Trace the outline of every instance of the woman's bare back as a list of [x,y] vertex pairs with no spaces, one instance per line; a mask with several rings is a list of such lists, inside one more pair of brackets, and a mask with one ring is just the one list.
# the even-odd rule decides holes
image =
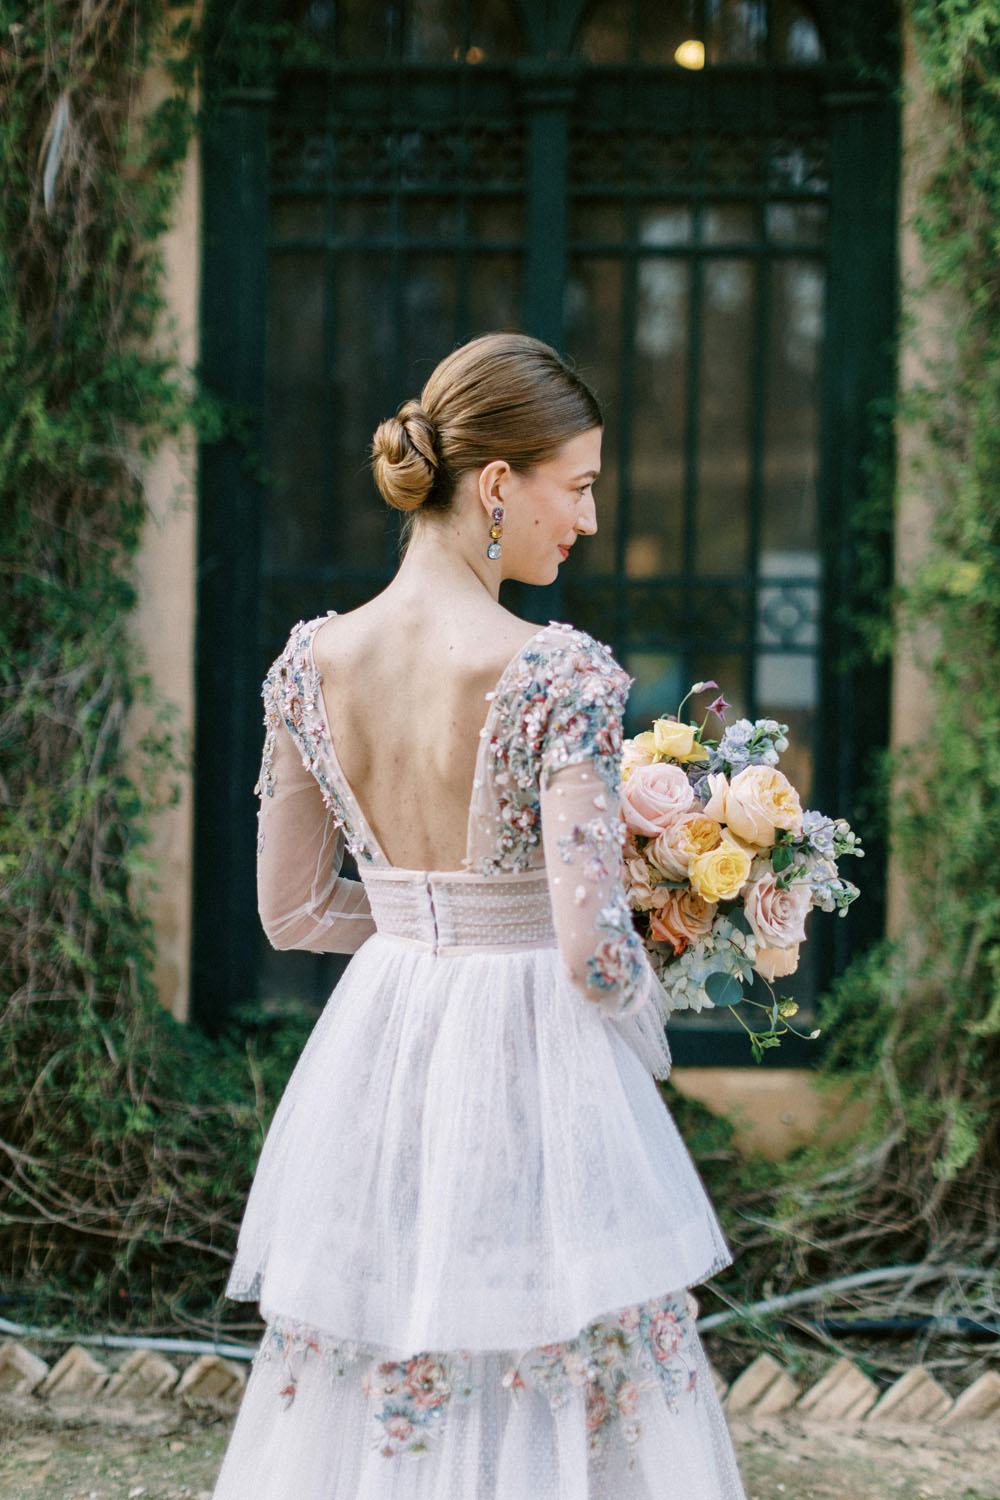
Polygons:
[[392,587],[352,613],[331,617],[316,633],[314,649],[330,731],[340,766],[383,852],[392,864],[404,869],[458,870],[466,854],[468,815],[481,730],[489,708],[487,698],[509,662],[538,630],[489,599],[431,601]]

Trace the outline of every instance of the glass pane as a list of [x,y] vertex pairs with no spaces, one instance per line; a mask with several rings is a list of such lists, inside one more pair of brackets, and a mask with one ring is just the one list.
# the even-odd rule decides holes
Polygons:
[[763,0],[706,0],[706,48],[707,60],[712,63],[758,63],[764,61],[766,45],[766,7]]
[[632,502],[625,566],[627,576],[639,578],[680,571],[683,552],[684,438],[688,352],[690,267],[685,261],[643,258],[638,269],[631,446]]
[[738,204],[714,204],[703,207],[701,214],[701,240],[707,244],[726,244],[753,243],[757,241],[757,210],[750,205]]
[[404,370],[416,368],[417,362],[432,355],[435,363],[457,338],[456,259],[450,255],[421,256],[410,254],[401,270],[402,327],[400,331],[401,366]]
[[771,0],[771,54],[774,61],[810,65],[825,61],[826,51],[816,22],[796,0]]
[[271,472],[270,503],[264,519],[263,555],[269,566],[295,566],[313,559],[324,500],[325,461],[324,318],[324,257],[318,253],[281,253],[272,255],[268,317],[269,343],[268,433]]
[[698,461],[699,486],[696,553],[696,570],[706,573],[743,572],[747,565],[749,452],[753,342],[753,268],[747,261],[720,259],[705,263],[703,279]]
[[576,258],[567,284],[565,301],[567,348],[585,379],[593,382],[607,418],[602,451],[602,473],[595,489],[598,524],[598,534],[573,556],[581,556],[580,567],[590,574],[617,572],[615,537],[618,505],[618,460],[621,425],[628,417],[621,409],[620,393],[623,269],[619,258]]
[[817,263],[790,260],[773,262],[770,272],[771,279],[764,468],[764,508],[761,540],[764,549],[811,550],[818,545],[817,467],[820,388],[820,356],[824,327],[825,270]]
[[374,4],[366,0],[314,0],[296,0],[286,12],[303,37],[313,38],[329,45],[335,26],[337,55],[343,60],[372,62],[401,57],[409,61],[464,61],[473,65],[494,60],[515,58],[524,51],[524,37],[515,0],[413,0],[408,4],[396,0]]
[[622,664],[634,680],[629,699],[627,729],[630,736],[647,729],[654,718],[674,714],[689,685],[684,682],[685,673],[681,656],[668,650],[628,652]]
[[696,6],[693,0],[672,0],[668,5],[644,3],[639,0],[638,37],[638,61],[644,64],[659,65],[676,65],[676,50],[691,40],[701,40],[696,24]]
[[485,198],[473,200],[469,207],[471,231],[475,239],[483,241],[520,241],[523,228],[523,201],[516,198]]
[[393,202],[387,198],[371,197],[341,198],[337,200],[335,207],[335,230],[338,240],[385,236],[392,233],[394,226]]
[[771,717],[789,725],[789,749],[782,754],[781,767],[800,793],[806,807],[813,793],[815,713],[818,696],[817,657],[812,654],[769,653],[760,652],[756,664],[757,715]]
[[521,257],[516,255],[494,255],[476,255],[471,258],[468,271],[469,283],[469,300],[473,325],[460,331],[460,337],[469,337],[488,332],[516,328],[519,324],[521,301]]
[[322,199],[310,197],[289,197],[273,199],[270,206],[270,221],[272,242],[322,238],[324,233],[324,203]]
[[419,196],[403,199],[403,222],[408,237],[420,239],[437,239],[454,240],[461,235],[461,203],[455,196],[444,198]]
[[625,235],[624,206],[620,200],[577,200],[571,204],[570,219],[570,237],[584,249],[591,244],[620,243]]
[[807,245],[822,245],[826,243],[827,225],[827,208],[825,203],[771,203],[766,206],[766,225],[768,238],[777,243],[793,243]]
[[574,53],[591,64],[624,64],[629,58],[629,43],[633,5],[632,0],[599,0],[587,12],[577,35]]
[[387,552],[385,508],[377,497],[364,458],[377,422],[394,410],[399,400],[393,381],[397,340],[394,263],[390,255],[367,253],[338,255],[333,275],[336,303],[336,364],[330,384],[331,414],[324,433],[331,476],[331,501],[323,522],[328,556],[340,566],[375,569],[385,565]]
[[690,208],[673,205],[646,205],[641,209],[639,237],[642,244],[651,247],[661,246],[666,247],[690,243],[692,231],[692,216]]

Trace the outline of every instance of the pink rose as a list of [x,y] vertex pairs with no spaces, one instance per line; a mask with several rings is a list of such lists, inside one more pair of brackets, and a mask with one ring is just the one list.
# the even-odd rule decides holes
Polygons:
[[721,826],[698,810],[692,809],[673,818],[647,848],[645,858],[669,879],[682,880],[687,878],[692,857],[716,847],[721,842]]
[[686,775],[679,766],[663,763],[637,766],[620,790],[623,815],[628,828],[647,837],[656,837],[675,815],[689,810],[697,800]]
[[766,980],[771,982],[780,977],[786,977],[796,971],[799,961],[799,945],[782,948],[765,946],[758,947],[753,968]]
[[618,1388],[616,1396],[619,1412],[624,1416],[634,1416],[638,1410],[639,1400],[639,1391],[633,1382],[627,1382]]
[[726,824],[735,836],[761,848],[774,844],[776,829],[781,828],[799,833],[802,827],[802,807],[796,790],[780,770],[762,765],[750,765],[737,773],[729,784],[720,772],[709,776],[709,785],[712,794],[704,809],[706,815]]
[[442,1365],[437,1361],[428,1356],[418,1356],[408,1363],[406,1370],[405,1387],[419,1409],[436,1408],[446,1400],[450,1392]]
[[606,1396],[597,1388],[591,1387],[588,1391],[586,1415],[587,1426],[590,1431],[596,1430],[608,1417],[610,1409]]
[[664,900],[650,917],[650,936],[657,941],[670,944],[677,956],[693,941],[709,933],[717,910],[717,904],[707,901],[692,888],[664,891]]
[[783,889],[778,883],[779,877],[769,868],[748,884],[743,893],[744,910],[754,934],[761,946],[775,948],[788,948],[796,946],[805,940],[804,922],[812,906],[812,888],[804,881],[793,882]]
[[385,1422],[385,1429],[388,1436],[397,1441],[405,1441],[412,1435],[413,1427],[409,1420],[400,1415],[394,1415],[387,1418]]
[[659,1313],[653,1321],[650,1331],[650,1342],[654,1356],[660,1363],[665,1363],[675,1355],[679,1346],[682,1326],[674,1313],[665,1311]]

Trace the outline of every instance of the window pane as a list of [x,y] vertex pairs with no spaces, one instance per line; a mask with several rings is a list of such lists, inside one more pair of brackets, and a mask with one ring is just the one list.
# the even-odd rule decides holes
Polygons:
[[768,239],[776,243],[787,243],[825,245],[827,226],[827,212],[826,203],[770,203],[766,209],[766,223]]
[[288,197],[273,200],[270,206],[270,218],[272,242],[306,239],[311,240],[321,239],[324,232],[324,204],[322,199],[310,197]]
[[820,63],[825,60],[825,48],[816,22],[796,0],[771,0],[771,48],[774,61],[808,65]]
[[753,267],[748,261],[723,259],[706,262],[703,277],[699,428],[699,481],[696,560],[697,571],[706,573],[741,572],[747,567],[749,450],[751,394],[753,295]]
[[712,63],[759,63],[764,60],[766,47],[766,8],[763,0],[708,0],[706,7],[706,59]]
[[684,443],[689,326],[690,266],[684,261],[646,258],[639,263],[635,332],[632,435],[632,510],[629,541],[625,560],[627,576],[639,578],[680,571],[683,554]]
[[754,243],[758,238],[756,209],[749,205],[716,203],[704,207],[701,214],[701,240],[707,244],[725,244]]
[[580,567],[591,573],[613,574],[617,569],[615,539],[618,503],[618,457],[622,423],[629,418],[621,409],[620,394],[623,268],[619,258],[579,258],[574,262],[566,291],[567,347],[585,379],[594,381],[607,418],[602,454],[602,472],[596,488],[598,532],[580,551]]
[[268,391],[269,445],[273,481],[264,522],[263,553],[270,567],[297,566],[307,562],[315,555],[316,533],[324,505],[326,401],[323,377],[324,327],[324,257],[318,253],[281,253],[272,255],[269,310]]
[[818,544],[817,464],[820,387],[820,356],[824,325],[825,270],[818,263],[791,260],[772,263],[769,325],[764,471],[764,507],[761,542],[765,549],[813,550]]

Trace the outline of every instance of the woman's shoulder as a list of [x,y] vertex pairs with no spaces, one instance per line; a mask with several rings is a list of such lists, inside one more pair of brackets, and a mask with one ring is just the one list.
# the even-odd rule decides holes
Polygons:
[[618,662],[609,646],[586,631],[567,622],[551,621],[537,634],[536,641],[539,652],[551,662],[553,681],[579,680],[583,676],[601,678],[616,686],[623,682],[626,688],[631,685],[631,680]]

